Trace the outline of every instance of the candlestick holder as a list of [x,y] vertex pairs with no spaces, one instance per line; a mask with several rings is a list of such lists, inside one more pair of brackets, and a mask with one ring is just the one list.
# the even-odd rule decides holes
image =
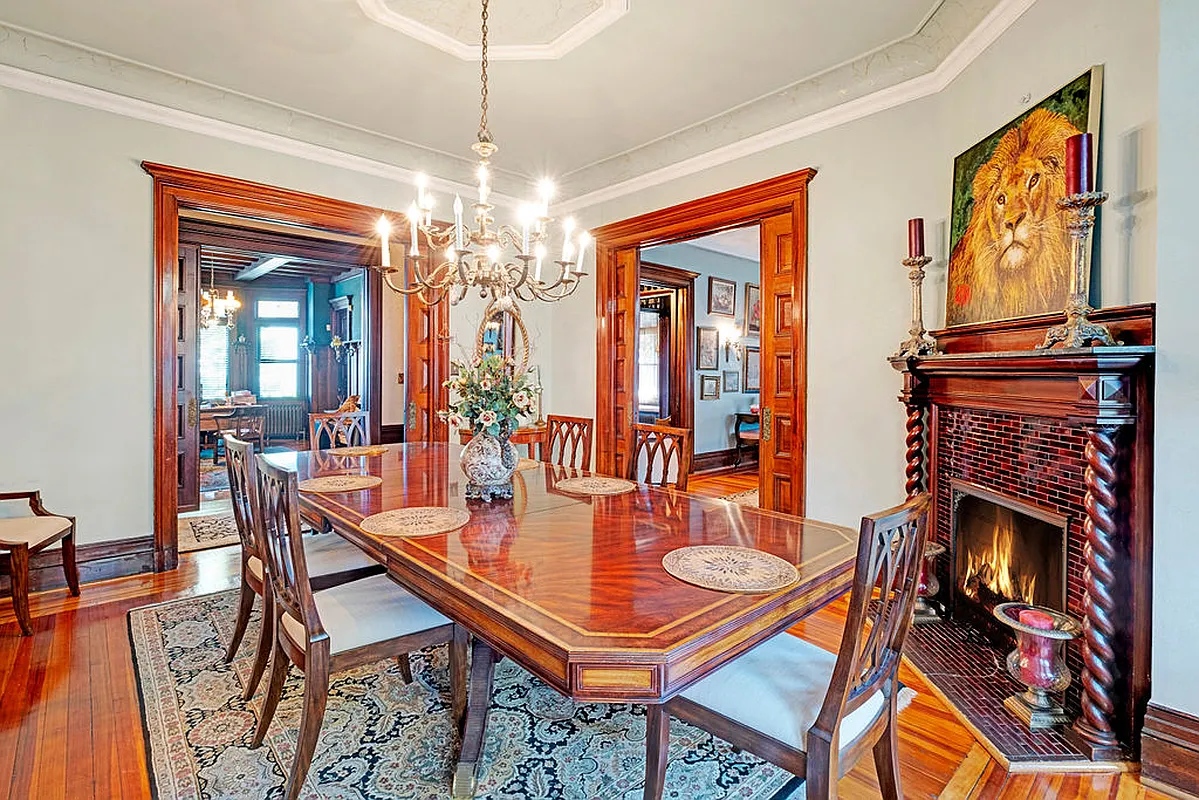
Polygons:
[[1116,343],[1106,326],[1089,320],[1087,315],[1094,310],[1089,304],[1089,276],[1091,257],[1091,246],[1096,208],[1108,199],[1107,192],[1085,192],[1066,196],[1058,202],[1058,208],[1069,213],[1068,228],[1071,239],[1071,254],[1072,264],[1069,296],[1065,311],[1067,319],[1065,325],[1050,327],[1039,349],[1048,349],[1061,342],[1068,348],[1082,348],[1096,343],[1113,347]]
[[915,604],[913,622],[917,624],[923,624],[941,621],[941,617],[934,606],[929,602],[929,598],[936,596],[941,588],[933,566],[935,558],[946,552],[946,547],[940,543],[929,541],[925,546],[917,588],[917,597]]
[[996,618],[1016,631],[1018,647],[1007,656],[1007,668],[1012,677],[1027,687],[1026,691],[1005,699],[1004,706],[1033,730],[1051,728],[1071,722],[1064,709],[1051,695],[1063,693],[1071,682],[1071,676],[1062,654],[1062,645],[1081,634],[1081,625],[1073,618],[1053,610],[1024,603],[1002,603],[992,611]]
[[903,265],[909,268],[909,279],[912,285],[912,295],[913,317],[908,339],[901,343],[899,350],[893,358],[909,358],[926,355],[938,354],[936,342],[927,332],[923,324],[922,301],[922,285],[925,275],[924,268],[933,260],[928,255],[903,259]]

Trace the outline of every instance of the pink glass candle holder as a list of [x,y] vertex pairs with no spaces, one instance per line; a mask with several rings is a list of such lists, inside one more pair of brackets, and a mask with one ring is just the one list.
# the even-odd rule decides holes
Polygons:
[[917,596],[913,621],[918,624],[939,621],[941,618],[929,600],[937,595],[940,590],[940,584],[935,572],[935,558],[946,552],[946,547],[940,543],[929,541],[925,545],[917,589]]
[[1005,707],[1022,720],[1033,730],[1049,728],[1071,721],[1053,695],[1061,695],[1071,683],[1071,675],[1063,657],[1063,644],[1081,634],[1081,625],[1071,617],[1053,610],[1024,603],[1003,603],[994,609],[995,617],[1016,631],[1017,647],[1007,657],[1008,672],[1027,687],[1023,693],[1009,697],[1004,702]]

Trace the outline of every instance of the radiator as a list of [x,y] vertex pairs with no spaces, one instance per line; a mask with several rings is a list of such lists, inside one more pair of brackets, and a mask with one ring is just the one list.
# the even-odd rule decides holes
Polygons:
[[273,439],[300,439],[306,436],[308,406],[305,400],[267,402],[267,437]]

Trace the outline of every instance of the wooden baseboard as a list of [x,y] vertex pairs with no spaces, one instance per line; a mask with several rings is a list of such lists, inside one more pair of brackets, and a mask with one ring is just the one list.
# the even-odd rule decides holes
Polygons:
[[[692,473],[709,472],[732,467],[736,459],[737,452],[735,448],[694,454],[692,464]],[[751,453],[744,453],[741,467],[751,467],[757,464],[756,456]]]
[[1141,751],[1142,773],[1146,778],[1192,796],[1199,795],[1199,718],[1185,713],[1150,703],[1146,712],[1141,737]]
[[381,437],[380,444],[395,444],[404,442],[404,424],[386,424],[381,426]]
[[[81,582],[86,583],[154,571],[153,536],[78,545],[77,558]],[[66,583],[62,567],[61,548],[56,547],[32,555],[30,567],[30,591],[36,592],[65,587]],[[0,597],[11,597],[10,559],[8,553],[1,553],[0,561]]]

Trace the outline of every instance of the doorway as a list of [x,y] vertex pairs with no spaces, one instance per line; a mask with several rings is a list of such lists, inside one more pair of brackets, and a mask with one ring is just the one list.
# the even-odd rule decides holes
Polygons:
[[[639,415],[638,364],[642,255],[652,248],[696,239],[703,236],[755,225],[759,232],[759,272],[757,288],[761,313],[759,348],[756,355],[747,341],[738,341],[740,359],[756,356],[760,389],[759,502],[762,507],[802,516],[805,507],[806,397],[807,188],[816,171],[808,169],[604,226],[594,231],[596,242],[597,314],[601,321],[597,333],[597,468],[601,473],[624,474],[631,445],[632,425]],[[724,373],[719,362],[707,381],[696,375],[687,376],[702,390],[723,390]],[[727,361],[721,341],[717,334],[715,350]],[[728,281],[718,290],[728,306]],[[695,346],[711,349],[712,335]]]

